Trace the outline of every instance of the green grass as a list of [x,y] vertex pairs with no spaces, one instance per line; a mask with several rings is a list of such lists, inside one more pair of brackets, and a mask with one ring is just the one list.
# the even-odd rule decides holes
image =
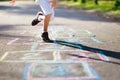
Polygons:
[[120,15],[120,10],[114,10],[116,11],[111,11],[112,14],[115,14]]
[[110,13],[120,15],[120,9],[116,10],[114,10],[114,7],[115,1],[99,1],[99,5],[94,4],[94,2],[92,1],[88,1],[84,4],[82,4],[81,5],[80,0],[78,2],[68,1],[62,1],[61,4],[69,6],[71,6],[77,9],[82,8],[89,9],[93,9],[98,11],[107,12],[112,12]]
[[100,4],[98,5],[86,3],[84,6],[85,8],[94,9],[101,11],[108,11],[112,9],[112,6],[107,4],[103,5],[105,4]]
[[61,4],[69,6],[75,6],[73,7],[77,6],[80,6],[80,3],[71,1],[62,1]]

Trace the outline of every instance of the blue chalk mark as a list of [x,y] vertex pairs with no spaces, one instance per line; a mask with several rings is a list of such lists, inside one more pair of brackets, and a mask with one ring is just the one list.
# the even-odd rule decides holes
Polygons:
[[[98,73],[91,67],[93,66],[90,66],[88,62],[82,62],[82,65],[84,69],[84,72],[89,76],[95,76],[95,78],[89,79],[87,80],[102,80]],[[87,79],[83,79],[81,80],[85,80]]]
[[104,55],[102,51],[99,51],[99,54],[107,61],[109,61],[109,59],[105,54]]
[[23,73],[23,79],[26,80],[27,80],[27,76],[29,68],[32,63],[28,63],[25,67]]
[[[91,37],[91,39],[97,43],[101,43],[103,42],[99,40],[95,37]],[[92,34],[93,33],[87,30],[85,30],[88,34]]]
[[48,74],[51,76],[69,76],[73,74],[70,72],[65,72],[65,67],[63,66],[57,66],[52,68],[53,72]]
[[38,44],[37,42],[32,45],[30,50],[33,51],[37,48]]
[[96,76],[96,79],[94,80],[102,80],[98,73],[89,65],[88,65],[90,69],[90,70],[92,73],[92,74]]
[[88,63],[86,62],[82,62],[83,70],[87,75],[88,76],[92,76],[94,75],[90,73],[92,72],[89,71]]
[[94,37],[91,37],[91,39],[97,43],[101,43],[103,42]]

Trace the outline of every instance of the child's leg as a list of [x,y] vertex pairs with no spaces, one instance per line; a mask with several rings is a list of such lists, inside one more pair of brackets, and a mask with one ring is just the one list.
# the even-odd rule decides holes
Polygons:
[[44,23],[44,27],[43,31],[46,32],[47,32],[49,23],[51,18],[52,14],[49,14],[45,16]]
[[48,27],[50,22],[51,16],[53,11],[51,6],[48,0],[39,0],[39,4],[45,16],[45,17],[43,25],[43,30],[42,37],[44,41],[49,42],[50,41],[49,36],[47,30],[48,32]]
[[43,30],[42,37],[44,41],[49,42],[50,40],[48,35],[48,31],[47,33],[48,30],[48,28],[51,18],[51,17],[53,13],[52,4],[51,6],[52,2],[51,4],[49,0],[37,0],[37,2],[40,6],[45,16]]
[[47,30],[50,20],[53,10],[52,12],[52,8],[49,2],[49,0],[37,0],[37,2],[40,6],[42,10],[44,15],[45,15],[44,23],[44,27],[43,31],[47,31]]

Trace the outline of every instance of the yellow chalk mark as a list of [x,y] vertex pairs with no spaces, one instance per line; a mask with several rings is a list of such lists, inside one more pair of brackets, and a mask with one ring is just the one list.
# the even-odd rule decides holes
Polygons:
[[57,59],[56,51],[53,52],[54,61],[58,60]]
[[6,52],[0,59],[0,61],[3,61],[8,54],[10,52]]

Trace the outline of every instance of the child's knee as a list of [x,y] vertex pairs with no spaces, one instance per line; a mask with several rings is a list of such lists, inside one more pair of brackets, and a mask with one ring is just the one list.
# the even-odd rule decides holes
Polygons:
[[45,16],[49,16],[51,21],[54,20],[54,14],[52,13],[48,14]]
[[52,11],[50,10],[48,10],[44,11],[43,9],[43,13],[46,17],[46,15],[52,15]]
[[52,13],[48,13],[47,15],[46,13],[46,17],[48,15],[52,15]]

